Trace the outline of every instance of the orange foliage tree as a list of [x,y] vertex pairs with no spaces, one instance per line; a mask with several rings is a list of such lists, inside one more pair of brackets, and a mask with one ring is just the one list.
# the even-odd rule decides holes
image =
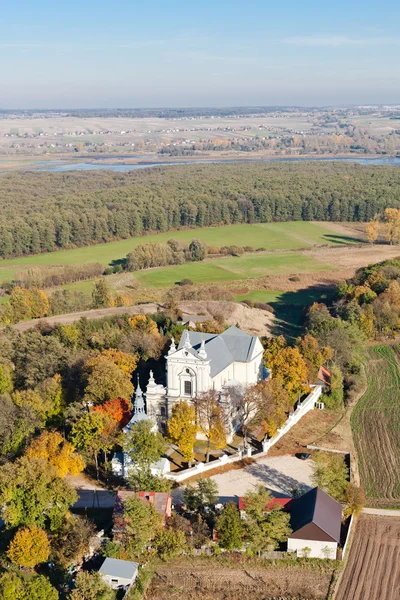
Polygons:
[[101,405],[94,406],[92,410],[96,412],[99,412],[107,417],[117,424],[119,428],[123,428],[129,421],[131,417],[131,412],[130,403],[126,399],[122,398],[116,398],[111,400],[110,400]]

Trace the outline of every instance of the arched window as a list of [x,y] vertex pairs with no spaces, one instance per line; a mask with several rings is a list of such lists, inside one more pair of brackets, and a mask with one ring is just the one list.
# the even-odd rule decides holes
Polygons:
[[161,406],[160,408],[160,412],[161,416],[164,416],[162,417],[166,416],[166,410],[164,406]]
[[190,396],[192,395],[192,382],[190,381],[184,381],[184,394]]

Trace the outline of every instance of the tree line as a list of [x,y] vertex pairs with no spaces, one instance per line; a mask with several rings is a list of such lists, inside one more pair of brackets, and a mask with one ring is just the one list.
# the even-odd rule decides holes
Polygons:
[[0,257],[21,256],[139,236],[149,232],[161,232],[188,227],[200,227],[227,224],[299,220],[368,221],[385,208],[399,206],[400,176],[398,169],[388,166],[367,166],[339,163],[318,164],[310,163],[186,165],[122,173],[103,172],[89,173],[46,173],[8,174],[0,177]]

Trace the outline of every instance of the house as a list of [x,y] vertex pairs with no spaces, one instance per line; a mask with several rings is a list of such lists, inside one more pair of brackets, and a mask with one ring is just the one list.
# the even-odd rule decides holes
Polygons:
[[297,556],[306,556],[316,558],[336,558],[338,545],[340,541],[342,510],[341,504],[335,500],[321,489],[316,487],[300,497],[293,500],[284,507],[290,512],[290,525],[292,532],[288,539],[287,548],[289,552],[296,552]]
[[172,498],[168,492],[147,492],[143,491],[139,492],[119,490],[116,496],[113,514],[113,533],[124,533],[124,504],[126,500],[134,496],[138,496],[143,502],[152,504],[157,512],[162,516],[162,524],[164,525],[172,513]]
[[138,563],[130,561],[116,559],[107,557],[99,570],[100,575],[104,582],[108,584],[112,588],[116,590],[129,588],[135,581],[138,575]]
[[323,389],[323,391],[325,394],[328,390],[329,392],[331,376],[330,372],[324,367],[322,365],[319,369],[317,377],[316,385],[321,385]]
[[249,335],[233,325],[221,334],[214,334],[185,330],[177,348],[173,339],[166,359],[166,387],[156,383],[151,375],[146,391],[147,413],[150,419],[162,429],[170,415],[174,404],[181,399],[191,400],[201,393],[214,390],[222,397],[227,395],[229,388],[240,386],[243,388],[252,385],[265,378],[266,374],[263,364],[263,347],[258,337]]

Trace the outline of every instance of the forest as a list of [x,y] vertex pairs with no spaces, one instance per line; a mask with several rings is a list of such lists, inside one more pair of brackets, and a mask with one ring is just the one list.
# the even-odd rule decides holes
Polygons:
[[147,169],[125,173],[100,172],[50,173],[13,173],[0,176],[0,257],[22,256],[134,237],[147,233],[226,224],[300,220],[311,221],[368,221],[388,207],[398,208],[400,195],[400,172],[394,166],[365,166],[348,163],[308,163],[233,164],[189,165]]

